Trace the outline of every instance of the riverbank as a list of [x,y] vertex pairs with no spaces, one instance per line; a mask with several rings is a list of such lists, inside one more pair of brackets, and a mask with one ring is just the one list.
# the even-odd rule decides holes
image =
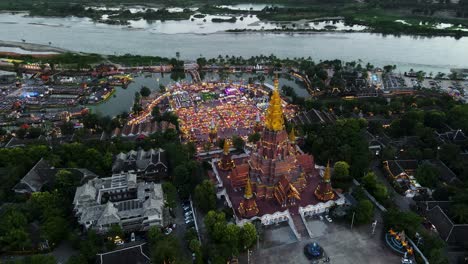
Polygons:
[[72,51],[52,46],[33,43],[20,42],[10,41],[0,40],[0,47],[7,47],[18,48],[22,49],[26,51],[35,52],[42,52],[40,53],[46,52],[63,53],[70,52]]

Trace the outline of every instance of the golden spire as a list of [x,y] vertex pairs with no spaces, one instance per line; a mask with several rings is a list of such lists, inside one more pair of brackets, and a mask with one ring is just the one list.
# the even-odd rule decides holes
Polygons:
[[276,75],[274,82],[274,88],[273,93],[270,100],[268,109],[267,110],[265,122],[266,122],[266,128],[273,131],[279,131],[284,129],[283,108],[282,110],[281,99],[278,88],[279,84],[279,82],[277,77]]
[[229,142],[227,138],[224,140],[224,144],[223,149],[225,155],[228,155],[229,153]]
[[295,129],[293,126],[289,134],[289,139],[291,142],[295,142],[296,140]]
[[331,178],[330,166],[330,162],[328,160],[327,166],[324,173],[323,180],[325,182],[330,182]]
[[245,192],[244,197],[245,199],[249,199],[253,197],[252,187],[251,185],[250,178],[251,177],[247,176],[247,180],[245,188]]

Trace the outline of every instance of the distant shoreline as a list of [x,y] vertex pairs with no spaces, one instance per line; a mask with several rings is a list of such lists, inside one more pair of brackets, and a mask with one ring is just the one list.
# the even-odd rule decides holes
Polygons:
[[40,44],[23,42],[8,41],[0,40],[0,47],[9,47],[20,48],[26,51],[35,52],[52,52],[61,53],[72,52],[72,51],[52,46]]

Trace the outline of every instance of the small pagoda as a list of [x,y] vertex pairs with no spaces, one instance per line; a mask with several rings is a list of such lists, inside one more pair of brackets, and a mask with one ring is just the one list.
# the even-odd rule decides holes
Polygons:
[[235,164],[233,160],[232,159],[229,148],[230,148],[230,145],[228,139],[225,139],[224,142],[223,150],[223,154],[221,159],[218,163],[219,168],[224,171],[228,171],[233,169],[235,166]]
[[240,202],[238,210],[240,214],[243,218],[251,218],[255,216],[259,213],[259,210],[256,202],[253,196],[252,186],[251,185],[250,179],[248,176],[245,188],[245,192],[243,201]]
[[331,175],[329,161],[328,163],[323,176],[314,193],[318,200],[326,202],[335,198],[335,194],[333,191],[331,184]]

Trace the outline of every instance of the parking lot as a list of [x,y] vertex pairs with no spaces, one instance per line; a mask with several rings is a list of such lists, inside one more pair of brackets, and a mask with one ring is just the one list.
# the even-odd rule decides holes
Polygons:
[[[301,241],[297,241],[259,250],[254,250],[251,259],[251,263],[312,263],[305,256],[303,252],[304,247],[307,243],[316,242],[324,249],[325,253],[330,259],[330,263],[350,264],[359,263],[379,263],[383,264],[392,263],[400,263],[401,257],[395,254],[388,249],[381,237],[382,230],[377,229],[375,235],[371,235],[371,229],[370,225],[358,227],[351,230],[348,225],[338,224],[334,222],[330,223],[326,221],[316,220],[309,220],[307,224],[314,236],[312,239],[305,239]],[[280,227],[278,235],[285,231]],[[273,228],[270,232],[274,232]]]

